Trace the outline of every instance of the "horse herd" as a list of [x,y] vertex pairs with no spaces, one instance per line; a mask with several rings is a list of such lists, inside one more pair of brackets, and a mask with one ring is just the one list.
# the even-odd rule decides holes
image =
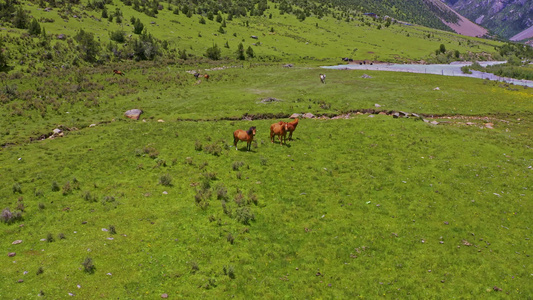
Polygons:
[[[270,138],[272,143],[274,143],[274,137],[277,135],[281,145],[286,142],[287,138],[287,133],[289,133],[289,140],[292,140],[292,135],[298,124],[299,120],[297,117],[294,121],[288,122],[284,122],[282,121],[275,123],[270,126]],[[251,126],[248,131],[243,130],[239,129],[233,132],[234,140],[234,145],[237,151],[237,143],[240,141],[247,141],[247,150],[250,151],[251,149],[251,144],[256,133],[256,126]]]

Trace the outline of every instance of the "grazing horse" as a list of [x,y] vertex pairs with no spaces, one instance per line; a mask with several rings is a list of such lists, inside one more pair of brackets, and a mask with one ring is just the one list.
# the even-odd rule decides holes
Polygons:
[[297,117],[294,121],[286,123],[287,125],[287,129],[289,133],[289,140],[292,140],[292,135],[298,124],[299,120]]
[[322,83],[325,84],[326,82],[325,83],[326,79],[326,75],[324,74],[320,74],[319,76]]
[[206,80],[207,82],[209,80],[210,76],[207,74],[205,74],[204,77]]
[[280,121],[280,122],[272,124],[270,128],[270,136],[272,144],[274,142],[273,137],[277,135],[279,136],[280,145],[282,145],[283,141],[287,142],[286,141],[286,135],[288,128],[288,126],[286,122]]
[[198,79],[200,75],[197,71],[196,73],[193,74],[196,79]]
[[246,141],[247,143],[247,150],[250,151],[251,149],[251,143],[256,133],[256,127],[254,126],[255,127],[250,127],[248,131],[246,131],[239,129],[233,132],[234,140],[234,145],[237,151],[237,144],[239,140],[242,141]]
[[118,75],[122,76],[126,75],[124,73],[118,70],[113,70],[114,74],[114,75]]

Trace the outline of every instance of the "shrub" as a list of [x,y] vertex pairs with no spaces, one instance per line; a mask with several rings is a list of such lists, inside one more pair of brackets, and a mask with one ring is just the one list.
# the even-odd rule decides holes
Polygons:
[[239,192],[235,195],[234,200],[234,202],[239,206],[245,205],[244,204],[244,197],[241,191],[237,191]]
[[236,162],[233,162],[232,167],[232,168],[234,171],[238,171],[240,167],[242,167],[244,164],[244,162],[240,161]]
[[109,225],[109,231],[111,234],[115,234],[117,233],[114,225]]
[[60,190],[60,188],[57,182],[54,181],[52,184],[52,191],[56,192]]
[[71,193],[72,192],[72,188],[70,184],[70,182],[66,182],[62,189],[62,193],[63,195],[67,195]]
[[114,41],[119,43],[123,43],[126,41],[125,36],[125,32],[121,30],[117,30],[110,33],[110,39]]
[[43,203],[39,203],[38,206],[40,210],[41,210],[45,209],[45,205]]
[[82,198],[87,201],[90,202],[96,202],[96,197],[92,195],[90,191],[84,191],[82,194]]
[[172,178],[169,173],[162,175],[161,175],[159,180],[159,184],[163,185],[164,186],[171,186],[172,184]]
[[197,140],[195,143],[195,149],[196,151],[200,151],[204,148],[203,147],[200,141]]
[[5,223],[10,224],[14,222],[22,219],[22,214],[23,213],[19,212],[12,213],[9,208],[5,208],[2,212],[0,216],[0,220]]
[[35,18],[32,18],[32,21],[29,26],[28,30],[29,34],[33,36],[37,36],[41,34],[41,28],[38,22]]
[[50,233],[48,233],[46,239],[46,241],[50,243],[50,242],[54,242],[55,239],[54,239],[52,234]]
[[235,279],[234,267],[230,265],[231,266],[223,266],[223,270],[224,274],[225,275],[229,276],[231,279]]
[[60,233],[59,232],[58,237],[60,240],[65,239],[66,239],[66,237],[64,233]]
[[221,51],[217,44],[214,44],[213,46],[207,49],[205,56],[213,60],[219,60],[221,57]]
[[243,206],[236,209],[235,216],[237,220],[238,221],[245,225],[249,225],[251,220],[252,221],[255,220],[255,215],[254,215],[249,207]]
[[13,185],[12,189],[13,193],[17,193],[21,194],[22,192],[21,185],[17,182],[16,181]]
[[221,200],[226,199],[227,199],[227,190],[225,186],[221,185],[219,185],[216,190],[217,194],[217,199]]
[[233,244],[235,239],[233,235],[230,233],[228,233],[227,237],[227,241],[231,244]]
[[43,267],[39,267],[37,271],[36,270],[36,275],[39,275],[43,273],[44,271]]
[[82,266],[84,267],[84,271],[90,274],[95,273],[93,272],[97,269],[96,268],[93,262],[92,258],[88,257],[82,262]]

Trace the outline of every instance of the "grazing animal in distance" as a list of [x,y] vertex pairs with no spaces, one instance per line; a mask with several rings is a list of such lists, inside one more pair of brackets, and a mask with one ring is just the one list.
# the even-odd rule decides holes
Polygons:
[[201,75],[197,72],[193,74],[196,79],[199,79],[197,78]]
[[322,83],[325,84],[326,82],[325,83],[326,79],[326,75],[324,74],[320,74],[319,76]]
[[286,122],[280,121],[280,122],[272,124],[270,128],[270,134],[271,142],[274,143],[274,136],[278,135],[279,137],[280,145],[283,145],[284,140],[286,143],[286,135],[288,128],[288,126]]
[[289,135],[288,139],[291,140],[292,140],[292,135],[296,128],[298,124],[299,120],[297,117],[296,119],[291,122],[288,122],[287,125],[287,129],[289,133]]
[[118,70],[113,70],[114,74],[114,75],[118,75],[122,76],[126,75],[124,73]]
[[237,151],[237,144],[239,140],[242,141],[246,141],[247,143],[247,150],[250,151],[251,149],[251,145],[254,135],[255,137],[256,131],[256,127],[255,126],[251,127],[250,127],[248,131],[246,131],[239,129],[233,132],[234,140],[234,145]]
[[209,80],[210,76],[207,74],[205,74],[204,77],[206,80],[207,82]]

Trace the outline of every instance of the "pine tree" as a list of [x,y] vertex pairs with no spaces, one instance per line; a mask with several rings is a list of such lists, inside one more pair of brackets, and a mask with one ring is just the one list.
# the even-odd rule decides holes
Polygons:
[[38,22],[35,18],[32,18],[32,21],[29,26],[28,31],[30,35],[36,36],[40,35],[41,31],[41,28]]

